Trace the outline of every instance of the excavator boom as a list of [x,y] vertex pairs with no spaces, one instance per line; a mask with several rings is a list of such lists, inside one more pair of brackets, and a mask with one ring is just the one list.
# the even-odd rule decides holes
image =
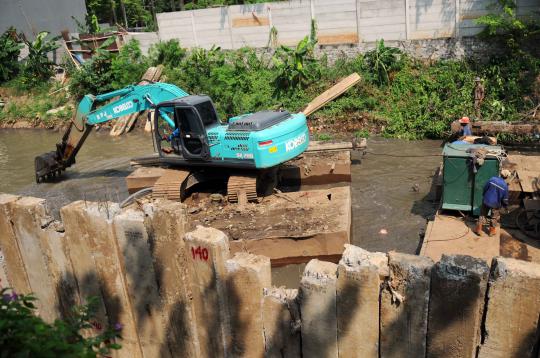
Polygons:
[[[87,94],[79,103],[76,114],[62,138],[55,151],[42,154],[35,158],[35,166],[36,182],[40,182],[61,174],[61,172],[75,163],[75,157],[90,133],[94,125],[103,123],[134,113],[138,113],[153,107],[161,102],[183,97],[188,95],[185,91],[171,84],[161,83],[150,83],[152,84],[131,86],[115,91],[95,96]],[[110,100],[119,96],[121,97],[98,108],[94,108],[98,103]],[[174,122],[169,119],[169,125],[174,129]],[[163,117],[167,120],[168,116],[163,113]]]

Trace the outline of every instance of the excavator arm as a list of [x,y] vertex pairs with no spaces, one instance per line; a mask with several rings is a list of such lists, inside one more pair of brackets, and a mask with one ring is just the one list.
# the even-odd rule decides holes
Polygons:
[[[35,166],[36,182],[40,182],[54,177],[61,174],[64,170],[75,163],[75,157],[90,133],[94,125],[103,123],[134,113],[138,113],[154,107],[161,102],[189,95],[184,91],[174,85],[163,83],[150,83],[152,84],[131,86],[115,91],[95,96],[87,95],[80,101],[75,116],[63,136],[61,142],[56,145],[56,150],[35,157]],[[175,123],[163,112],[163,117],[174,130]],[[110,100],[119,96],[121,97],[96,109],[97,104]]]

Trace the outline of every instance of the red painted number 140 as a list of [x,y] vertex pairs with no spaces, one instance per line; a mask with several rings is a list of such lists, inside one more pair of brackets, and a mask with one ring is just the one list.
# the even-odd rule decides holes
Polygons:
[[207,261],[209,256],[209,254],[207,248],[201,248],[200,246],[196,248],[192,247],[191,250],[193,259],[197,259]]

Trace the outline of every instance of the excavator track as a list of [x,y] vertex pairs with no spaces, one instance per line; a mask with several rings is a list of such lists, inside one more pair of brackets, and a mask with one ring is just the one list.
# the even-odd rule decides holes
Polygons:
[[228,181],[227,190],[228,202],[235,203],[244,204],[248,202],[258,201],[257,188],[257,176],[235,176],[231,175]]
[[167,169],[165,172],[155,183],[152,190],[152,198],[162,198],[175,201],[181,201],[181,188],[182,184],[190,174],[190,171],[183,170]]

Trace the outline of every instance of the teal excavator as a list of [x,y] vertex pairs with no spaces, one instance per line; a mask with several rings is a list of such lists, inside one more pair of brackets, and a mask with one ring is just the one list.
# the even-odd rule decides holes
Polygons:
[[[74,164],[76,156],[94,126],[131,114],[149,110],[149,119],[153,124],[153,140],[156,153],[146,159],[152,165],[189,168],[199,174],[203,172],[222,177],[236,175],[234,171],[249,172],[252,177],[256,178],[280,164],[297,157],[308,148],[309,134],[305,115],[301,113],[290,113],[286,111],[263,111],[241,115],[231,118],[225,123],[221,123],[211,99],[203,95],[190,95],[181,89],[171,84],[161,83],[151,83],[144,85],[129,86],[123,89],[96,96],[86,95],[79,104],[73,120],[54,151],[40,155],[35,158],[35,173],[37,183],[47,181],[60,176],[66,169]],[[253,193],[257,184],[245,182],[241,185],[251,186],[251,198],[256,197]],[[100,107],[96,105],[109,101]]]

